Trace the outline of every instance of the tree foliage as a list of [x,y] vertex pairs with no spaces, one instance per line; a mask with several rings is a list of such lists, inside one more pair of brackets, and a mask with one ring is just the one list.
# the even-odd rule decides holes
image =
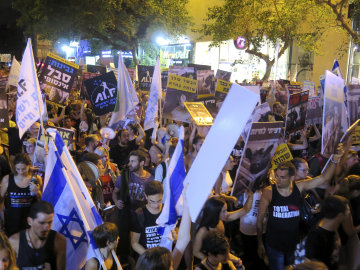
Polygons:
[[[355,44],[360,45],[360,37],[359,33],[354,30],[351,24],[351,20],[350,20],[348,15],[355,19],[359,19],[360,15],[360,0],[355,0],[351,1],[345,0],[313,0],[318,4],[329,8],[336,19],[338,26],[345,30],[352,38]],[[351,14],[349,14],[348,9],[351,7]],[[349,6],[350,3],[350,7]]]
[[115,49],[128,50],[135,52],[139,42],[146,39],[149,31],[153,29],[161,29],[171,35],[177,36],[184,33],[190,22],[186,7],[188,0],[79,0],[75,1],[71,0],[64,0],[60,1],[52,0],[36,0],[32,1],[24,0],[13,0],[14,7],[18,9],[22,14],[17,23],[25,27],[28,33],[33,33],[40,34],[41,37],[54,40],[60,37],[80,37],[84,39],[96,38],[102,40],[105,44],[110,45]]
[[294,40],[298,45],[310,51],[316,51],[322,36],[329,26],[329,22],[331,15],[327,7],[318,5],[311,0],[225,0],[223,5],[211,7],[208,12],[206,22],[199,31],[206,35],[211,36],[213,41],[212,46],[218,46],[223,40],[233,39],[239,36],[245,37],[249,45],[246,50],[247,53],[254,55],[265,61],[267,66],[267,69],[263,79],[267,79],[275,60],[270,58],[270,56],[261,52],[261,48],[269,41],[275,49],[276,41],[280,41],[279,57],[283,54]]

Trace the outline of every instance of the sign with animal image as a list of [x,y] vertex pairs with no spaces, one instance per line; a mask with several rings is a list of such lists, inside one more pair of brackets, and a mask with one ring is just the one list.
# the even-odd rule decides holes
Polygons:
[[346,88],[348,88],[347,95],[348,113],[350,125],[351,125],[356,122],[356,120],[360,118],[360,85],[350,85]]
[[273,155],[278,144],[278,141],[282,133],[283,121],[277,122],[253,122],[251,128],[245,143],[244,153],[241,158],[236,175],[232,192],[232,196],[239,197],[242,193],[248,189],[255,191],[261,187],[266,179],[268,169],[270,168]]
[[196,97],[197,89],[197,80],[171,74],[169,74],[167,89],[163,109],[163,117],[165,118],[189,123],[191,121],[191,117],[189,113],[185,107],[185,102],[191,102],[195,101]]
[[213,124],[213,118],[206,108],[203,103],[199,102],[186,102],[184,103],[186,108],[189,112],[192,118],[198,126],[211,125]]
[[7,108],[8,102],[7,104],[8,99],[5,88],[6,86],[7,77],[4,77],[0,78],[0,128],[8,128],[9,126],[9,117],[8,106]]
[[138,65],[138,74],[139,84],[139,88],[144,91],[150,91],[151,83],[154,70],[154,66],[148,66]]
[[272,116],[272,112],[267,102],[257,106],[254,110],[251,116],[248,120],[242,133],[241,132],[241,136],[243,139],[245,141],[251,128],[252,123],[255,122],[269,122],[274,121],[273,117]]
[[306,125],[310,125],[321,124],[322,122],[322,106],[323,102],[322,98],[318,97],[311,97],[308,99],[306,117],[306,122],[305,120]]
[[78,72],[79,66],[56,55],[51,53],[49,53],[45,61],[44,66],[40,74],[39,78],[39,82],[42,90],[44,90],[49,100],[58,104],[64,104],[65,101],[69,99],[69,97],[73,84]]
[[194,67],[190,67],[176,66],[170,66],[169,69],[168,74],[171,74],[184,77],[191,79],[197,80],[197,75]]
[[325,157],[329,158],[336,150],[337,146],[348,127],[346,114],[344,110],[344,80],[341,78],[335,75],[330,71],[326,71],[325,75],[324,96],[324,102],[322,136],[322,145],[321,154]]
[[216,90],[215,95],[216,99],[220,100],[224,100],[230,88],[232,83],[230,81],[231,76],[231,72],[229,72],[218,69],[215,77],[216,81]]
[[213,97],[215,94],[215,86],[216,84],[213,70],[197,70],[198,90],[198,98]]
[[85,81],[89,79],[94,78],[101,75],[101,74],[98,73],[84,72],[82,74],[82,84],[80,94],[80,98],[85,99],[89,99],[87,95],[87,93],[85,85]]
[[94,111],[95,115],[99,116],[104,115],[108,113],[113,111],[116,103],[117,97],[117,82],[115,76],[113,72],[109,72],[107,73],[91,79],[86,80],[84,83],[86,87],[87,92]]
[[291,134],[299,130],[302,130],[305,126],[307,106],[309,104],[307,104],[309,96],[309,91],[304,91],[295,93],[289,95],[289,99],[287,108],[286,125],[286,134]]

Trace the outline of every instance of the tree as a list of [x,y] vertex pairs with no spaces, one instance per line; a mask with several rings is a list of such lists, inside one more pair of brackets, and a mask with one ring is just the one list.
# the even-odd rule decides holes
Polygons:
[[315,0],[315,3],[328,7],[335,16],[337,21],[338,25],[348,33],[352,37],[354,44],[360,45],[360,35],[352,28],[351,21],[349,17],[355,18],[359,18],[360,14],[360,1],[358,0],[351,1],[350,6],[348,0],[337,0],[333,1],[329,0]]
[[223,6],[216,6],[209,8],[206,21],[198,31],[213,38],[212,46],[219,46],[223,40],[234,39],[239,36],[245,37],[248,45],[246,52],[262,59],[266,64],[266,72],[261,80],[266,80],[269,78],[272,66],[274,65],[275,59],[260,51],[267,41],[275,48],[278,40],[280,45],[279,53],[279,57],[283,54],[294,40],[298,45],[310,51],[316,51],[322,36],[328,27],[328,21],[331,20],[328,9],[329,8],[315,4],[312,0],[224,0]]
[[182,34],[187,28],[189,24],[189,17],[185,7],[189,0],[79,0],[75,1],[71,0],[56,1],[40,0],[35,1],[21,0],[14,0],[14,6],[23,14],[17,22],[21,25],[25,27],[28,33],[35,33],[44,38],[54,40],[60,37],[66,37],[70,36],[85,39],[97,38],[114,49],[119,49],[133,52],[134,61],[137,66],[138,63],[136,52],[139,42],[146,40],[150,31],[156,29],[161,29],[172,35],[176,36]]

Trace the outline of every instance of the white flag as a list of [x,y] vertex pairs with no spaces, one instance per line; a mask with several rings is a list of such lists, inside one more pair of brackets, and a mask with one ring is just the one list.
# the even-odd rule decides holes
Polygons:
[[127,69],[124,64],[121,52],[119,54],[118,70],[117,91],[117,101],[115,106],[114,111],[109,122],[109,126],[115,129],[117,125],[120,121],[124,120],[126,115],[132,110],[133,110],[138,103],[138,101],[135,90],[133,86],[129,75]]
[[155,128],[156,124],[156,118],[158,114],[158,99],[161,99],[161,74],[159,58],[158,57],[156,64],[153,74],[149,97],[144,123],[144,130],[149,130],[147,129]]
[[21,138],[25,132],[29,129],[31,125],[39,119],[41,114],[44,110],[44,106],[41,97],[40,89],[36,71],[32,48],[31,43],[31,39],[28,39],[27,45],[24,53],[21,65],[20,70],[18,85],[17,97],[16,112],[16,122],[19,129],[19,134]]
[[7,87],[11,85],[12,86],[17,86],[18,84],[20,69],[20,65],[18,61],[16,60],[15,55],[13,58],[11,67],[7,84]]

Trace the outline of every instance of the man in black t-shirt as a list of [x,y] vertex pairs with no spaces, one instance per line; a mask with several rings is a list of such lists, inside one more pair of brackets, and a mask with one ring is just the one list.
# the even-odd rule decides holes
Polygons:
[[136,144],[136,140],[129,141],[129,132],[125,129],[123,129],[118,132],[116,139],[117,139],[117,144],[113,145],[110,145],[110,158],[113,162],[117,164],[118,168],[121,170],[125,168],[129,161],[129,156],[130,152],[137,149],[138,145]]
[[350,215],[350,209],[347,200],[343,197],[334,195],[336,196],[330,196],[326,198],[321,208],[321,213],[324,217],[319,223],[315,230],[314,230],[308,235],[305,248],[306,252],[306,257],[311,260],[315,259],[323,262],[327,265],[329,269],[337,269],[337,255],[338,248],[336,246],[337,235],[337,231],[340,225],[344,220],[347,215]]
[[147,200],[147,203],[145,207],[137,209],[132,218],[131,235],[131,243],[133,250],[137,252],[140,255],[147,249],[159,246],[161,240],[161,236],[157,233],[158,227],[156,221],[160,214],[162,210],[162,206],[163,188],[161,182],[155,181],[150,181],[145,184],[145,196]]

